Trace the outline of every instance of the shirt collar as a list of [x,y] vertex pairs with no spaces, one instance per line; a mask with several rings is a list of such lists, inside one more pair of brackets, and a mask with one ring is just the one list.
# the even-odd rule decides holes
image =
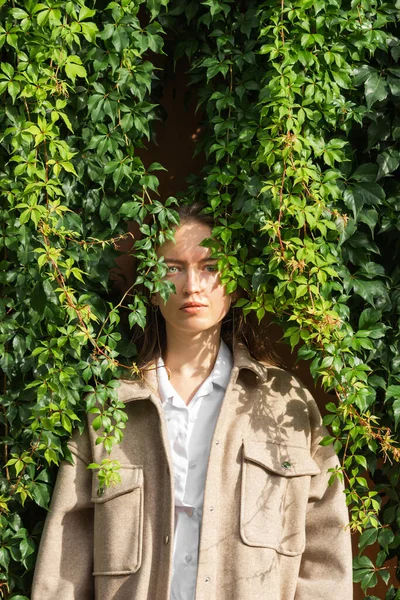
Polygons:
[[215,364],[210,376],[212,382],[217,385],[226,390],[230,379],[231,372],[233,365],[233,359],[232,354],[225,342],[221,339],[220,347]]
[[[220,347],[213,369],[211,373],[201,386],[202,392],[206,395],[212,391],[213,385],[217,385],[226,391],[228,385],[233,365],[233,359],[232,354],[225,342],[221,339]],[[159,394],[163,404],[168,400],[173,401],[177,394],[172,385],[168,377],[168,373],[161,356],[157,361],[157,367],[156,368]]]
[[[126,379],[121,380],[121,386],[118,391],[120,400],[126,403],[135,400],[150,398],[155,404],[159,404],[159,396],[161,396],[158,385],[158,379],[156,373],[156,364],[147,369],[144,377],[138,380]],[[252,371],[258,378],[260,382],[267,380],[268,374],[268,365],[262,364],[251,357],[247,348],[244,344],[237,344],[234,349],[234,362],[233,369],[236,371],[235,380],[242,369]]]

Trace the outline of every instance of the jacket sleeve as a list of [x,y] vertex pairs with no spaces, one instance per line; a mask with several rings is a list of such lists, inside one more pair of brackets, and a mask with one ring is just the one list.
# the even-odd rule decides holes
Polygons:
[[93,510],[91,500],[91,472],[86,468],[90,461],[90,450],[86,432],[81,436],[76,432],[68,445],[74,459],[74,464],[63,462],[60,467],[50,506],[50,510],[46,520],[40,544],[34,576],[31,600],[94,600],[92,568],[93,544]]
[[331,486],[327,485],[331,474],[327,470],[338,465],[338,458],[332,446],[320,446],[319,442],[328,432],[322,424],[320,413],[313,399],[309,401],[309,413],[311,421],[312,440],[311,455],[320,468],[320,474],[312,478],[306,518],[306,545],[302,558],[296,591],[295,600],[352,600],[353,596],[352,577],[352,558],[350,532],[348,527],[349,519],[342,483],[337,479]]

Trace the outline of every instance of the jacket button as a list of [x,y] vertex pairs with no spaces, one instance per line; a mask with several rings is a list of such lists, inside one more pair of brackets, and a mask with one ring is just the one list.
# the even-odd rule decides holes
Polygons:
[[105,491],[104,487],[99,487],[97,490],[97,496],[99,497],[103,497],[105,492]]
[[165,545],[168,545],[169,541],[169,536],[167,535],[165,535],[164,540]]
[[287,470],[291,468],[292,466],[292,465],[289,461],[285,461],[282,463],[282,467]]
[[210,581],[210,577],[206,576],[208,577],[205,577],[205,581],[204,579],[205,583],[208,583]]

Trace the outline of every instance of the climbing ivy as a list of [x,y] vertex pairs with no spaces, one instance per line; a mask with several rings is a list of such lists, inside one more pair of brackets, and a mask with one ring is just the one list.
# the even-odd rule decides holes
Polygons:
[[[22,599],[28,592],[40,530],[32,508],[48,506],[54,473],[50,466],[69,456],[65,443],[75,425],[82,427],[85,411],[99,412],[93,423],[107,450],[122,438],[126,417],[117,395],[117,379],[122,371],[135,369],[129,334],[120,325],[121,307],[130,306],[130,325],[144,322],[145,300],[129,288],[122,299],[114,300],[109,279],[120,241],[133,236],[127,229],[127,219],[136,219],[142,237],[132,240],[142,281],[150,290],[159,290],[165,270],[155,255],[154,246],[170,236],[169,225],[178,223],[171,198],[162,204],[155,194],[158,184],[157,173],[161,164],[144,164],[135,153],[150,139],[150,126],[157,113],[150,94],[158,76],[150,57],[163,52],[163,29],[156,18],[162,2],[112,2],[106,5],[78,2],[1,2],[0,39],[2,58],[0,77],[1,165],[1,282],[2,286],[0,338],[3,379],[1,405],[3,467],[0,478],[0,598]],[[110,481],[109,465],[102,465],[105,481]]]
[[[324,417],[331,433],[322,443],[333,443],[342,464],[331,476],[345,479],[352,529],[361,533],[354,574],[367,594],[381,578],[387,586],[386,600],[399,599],[393,563],[387,562],[400,554],[399,451],[400,387],[399,154],[400,43],[396,35],[399,7],[395,2],[298,0],[291,2],[144,0],[110,2],[0,1],[1,93],[0,183],[2,194],[0,366],[3,373],[1,412],[3,469],[0,478],[0,598],[19,600],[27,597],[41,528],[36,524],[38,507],[47,508],[55,472],[52,466],[69,457],[66,442],[74,426],[82,427],[86,411],[97,413],[93,424],[108,452],[123,436],[126,418],[118,396],[118,376],[135,371],[135,348],[121,319],[123,309],[129,311],[129,325],[144,327],[147,302],[141,287],[169,296],[162,263],[155,254],[155,245],[171,238],[177,219],[174,200],[157,197],[159,163],[144,164],[135,152],[149,141],[158,108],[154,99],[159,80],[153,57],[168,50],[171,61],[189,60],[192,93],[197,96],[204,127],[196,149],[206,157],[202,176],[193,176],[186,200],[203,199],[216,219],[213,247],[228,291],[244,290],[236,310],[277,321],[299,359],[309,360],[312,375],[334,394]],[[131,237],[138,277],[122,298],[117,298],[109,279],[121,241]],[[105,485],[118,478],[117,465],[106,461],[100,472]],[[362,552],[375,542],[380,546],[374,562]],[[140,236],[132,235],[126,222],[135,220]]]
[[[211,212],[220,219],[214,233],[221,240],[210,244],[218,256],[228,291],[242,287],[248,294],[236,304],[246,314],[255,311],[260,321],[268,314],[284,327],[284,336],[300,359],[309,359],[312,375],[336,395],[336,402],[329,402],[324,420],[331,433],[322,443],[332,443],[341,456],[341,466],[333,475],[345,480],[352,530],[362,533],[359,543],[360,555],[355,560],[355,580],[366,590],[375,586],[380,577],[387,585],[387,599],[397,598],[400,592],[389,581],[395,581],[395,568],[386,561],[399,555],[399,448],[398,424],[400,420],[399,303],[399,195],[398,169],[399,107],[400,47],[396,32],[399,5],[389,3],[298,0],[293,2],[210,2],[172,3],[164,24],[178,28],[180,41],[175,50],[175,59],[185,55],[191,63],[192,83],[198,88],[199,104],[203,108],[205,133],[200,146],[208,160],[201,177],[193,179],[191,198],[207,198]],[[375,563],[362,552],[376,541],[380,547]],[[181,14],[181,29],[173,20]]]

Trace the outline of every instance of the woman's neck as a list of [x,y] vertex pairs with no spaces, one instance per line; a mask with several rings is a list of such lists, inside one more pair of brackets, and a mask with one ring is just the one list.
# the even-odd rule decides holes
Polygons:
[[211,373],[217,357],[220,345],[220,326],[207,331],[192,335],[177,330],[169,331],[167,323],[167,350],[164,357],[164,362],[170,374],[170,380],[173,386],[187,404],[203,382]]
[[167,325],[167,349],[164,357],[164,361],[171,373],[180,373],[183,371],[194,373],[206,373],[206,377],[212,371],[220,346],[220,326],[214,328],[194,335],[178,330],[169,331]]

